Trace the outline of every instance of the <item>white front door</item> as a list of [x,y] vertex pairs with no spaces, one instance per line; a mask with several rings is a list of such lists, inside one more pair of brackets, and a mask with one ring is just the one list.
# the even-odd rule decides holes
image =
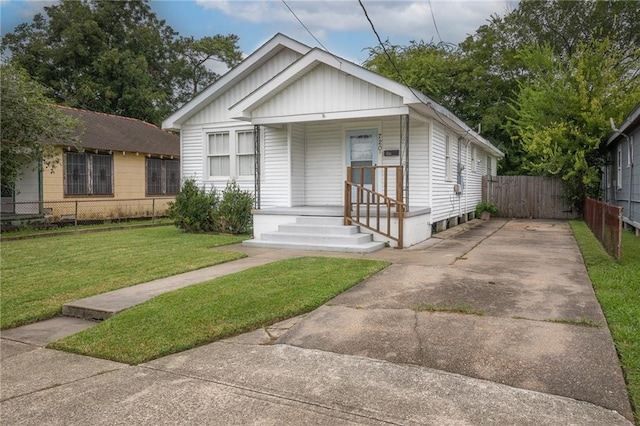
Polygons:
[[[365,130],[355,130],[347,131],[346,135],[347,143],[347,165],[352,167],[359,166],[373,166],[377,165],[377,129],[367,129]],[[351,181],[356,184],[362,184],[371,190],[372,178],[372,169],[365,169],[363,174],[357,169],[352,171]]]

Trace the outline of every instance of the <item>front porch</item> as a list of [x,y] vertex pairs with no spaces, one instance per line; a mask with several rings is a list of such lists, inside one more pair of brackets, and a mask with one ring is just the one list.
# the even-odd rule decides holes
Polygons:
[[[380,212],[382,234],[359,224],[345,225],[344,206],[300,206],[298,207],[276,207],[253,210],[254,239],[245,242],[246,245],[291,248],[311,250],[358,252],[369,252],[386,246],[398,247],[397,241],[384,235],[387,231],[387,213]],[[410,212],[404,212],[401,219],[396,213],[392,213],[389,218],[391,235],[398,235],[398,230],[402,230],[402,247],[407,248],[431,237],[431,211],[428,207]],[[363,245],[351,244],[352,241],[345,240],[344,235],[367,235],[367,240],[361,239]],[[366,218],[366,211],[361,207],[360,219]],[[370,211],[370,220],[378,219],[374,215],[376,211]],[[293,229],[300,235],[291,236]],[[306,228],[300,227],[307,224]],[[379,244],[367,244],[373,242]]]

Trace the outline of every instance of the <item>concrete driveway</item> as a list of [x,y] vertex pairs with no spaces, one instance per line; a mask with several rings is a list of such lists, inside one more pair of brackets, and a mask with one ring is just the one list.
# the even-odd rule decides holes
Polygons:
[[[631,425],[632,414],[614,347],[576,244],[566,222],[491,220],[448,230],[420,246],[407,250],[386,249],[369,255],[332,255],[386,259],[394,264],[311,313],[269,327],[136,366],[132,366],[55,351],[20,342],[20,329],[3,332],[1,343],[1,424],[431,424]],[[329,254],[245,248],[250,257],[277,258]],[[427,305],[443,311],[424,310]]]

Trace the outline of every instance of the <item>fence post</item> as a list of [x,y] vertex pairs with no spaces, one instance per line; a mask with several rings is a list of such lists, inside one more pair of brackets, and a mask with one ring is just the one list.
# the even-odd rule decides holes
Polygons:
[[152,198],[152,222],[155,222],[155,198]]
[[78,221],[78,200],[76,200],[75,203],[74,221],[74,229],[76,229],[77,231]]

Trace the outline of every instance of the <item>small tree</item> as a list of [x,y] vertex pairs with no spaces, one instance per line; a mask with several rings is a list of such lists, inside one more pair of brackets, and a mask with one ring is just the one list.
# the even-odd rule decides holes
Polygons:
[[25,168],[35,160],[42,160],[45,166],[53,169],[59,161],[54,148],[54,144],[67,145],[77,145],[78,122],[58,109],[46,96],[47,90],[31,78],[25,70],[10,63],[0,65],[0,125],[1,133],[0,156],[0,182],[3,187],[13,188]]

